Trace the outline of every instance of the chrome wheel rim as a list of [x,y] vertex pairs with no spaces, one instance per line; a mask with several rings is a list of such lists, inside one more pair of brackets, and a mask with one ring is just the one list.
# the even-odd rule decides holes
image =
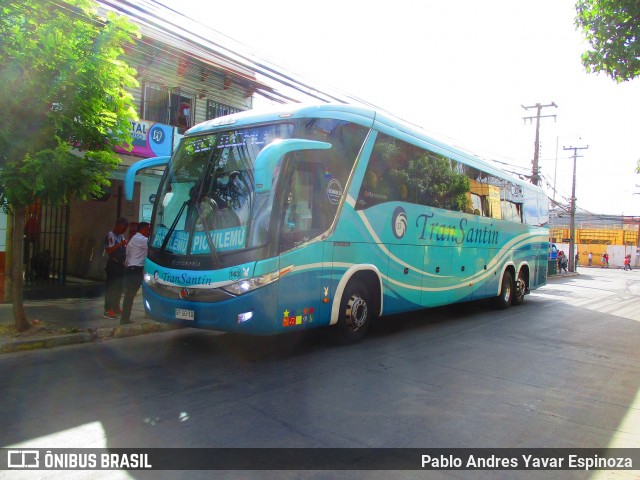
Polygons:
[[504,287],[503,299],[506,303],[507,302],[511,299],[511,287],[509,284],[509,282],[506,283],[508,284]]
[[346,321],[348,328],[352,331],[357,331],[365,325],[368,313],[368,308],[366,302],[360,297],[356,296],[352,296],[347,304],[346,313]]
[[517,283],[517,294],[518,298],[520,298],[524,297],[526,286],[526,285],[522,277],[519,277]]

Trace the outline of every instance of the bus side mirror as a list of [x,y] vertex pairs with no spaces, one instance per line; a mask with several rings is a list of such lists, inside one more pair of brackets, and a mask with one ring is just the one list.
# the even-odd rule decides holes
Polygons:
[[171,157],[169,156],[163,156],[159,157],[154,157],[138,161],[129,167],[126,172],[124,180],[124,187],[125,199],[130,202],[133,198],[135,178],[136,175],[140,170],[157,166],[167,165]]
[[285,154],[293,151],[308,150],[330,149],[332,144],[324,142],[302,139],[277,139],[262,149],[258,155],[255,162],[255,184],[257,193],[264,193],[270,191],[272,187],[272,181],[274,168],[278,165]]

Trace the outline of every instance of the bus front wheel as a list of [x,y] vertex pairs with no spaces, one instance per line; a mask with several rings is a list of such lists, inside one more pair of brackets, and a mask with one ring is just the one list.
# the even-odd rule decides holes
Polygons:
[[503,275],[500,294],[494,298],[494,306],[499,309],[504,309],[508,308],[511,304],[513,299],[514,293],[514,288],[513,277],[510,271],[506,270]]
[[370,326],[373,313],[371,298],[367,288],[360,280],[353,280],[348,283],[341,301],[339,318],[337,324],[337,328],[338,338],[340,342],[346,344],[355,343],[361,340],[366,334]]

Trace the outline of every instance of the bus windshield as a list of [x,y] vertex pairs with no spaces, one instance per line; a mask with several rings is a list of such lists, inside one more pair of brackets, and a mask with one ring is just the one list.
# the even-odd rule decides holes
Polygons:
[[[291,193],[277,193],[283,189],[297,188],[299,194],[313,189],[316,196],[305,203],[315,202],[326,218],[318,227],[329,228],[338,203],[333,195],[318,195],[329,188],[324,183],[344,185],[364,137],[365,129],[359,126],[356,142],[349,148],[348,159],[344,156],[343,126],[345,122],[307,119],[212,133],[183,139],[161,181],[153,221],[154,227],[150,237],[149,258],[161,264],[179,268],[216,269],[266,257],[270,254],[269,248],[279,240],[280,231],[292,221],[272,221],[272,212],[290,211]],[[275,140],[295,137],[322,141],[332,144],[331,153],[305,152],[294,155],[295,167],[287,167],[287,163],[279,162],[271,171],[273,188],[265,192],[257,192],[255,187],[255,161],[261,150]],[[301,177],[301,168],[318,172],[319,181],[310,180],[310,174]],[[307,181],[307,186],[300,186],[300,177]],[[297,226],[304,225],[301,219]]]

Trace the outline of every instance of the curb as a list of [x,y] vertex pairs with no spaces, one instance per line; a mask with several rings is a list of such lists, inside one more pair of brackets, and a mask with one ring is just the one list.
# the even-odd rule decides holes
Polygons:
[[167,324],[154,323],[137,323],[129,325],[92,329],[85,331],[74,333],[55,335],[44,338],[22,339],[18,339],[0,342],[0,354],[52,348],[83,343],[89,343],[104,340],[126,338],[149,333],[156,333],[179,329],[184,327]]
[[567,278],[577,276],[581,275],[580,274],[579,272],[568,272],[570,273],[560,274],[555,274],[549,275],[547,276],[547,280],[558,279]]

